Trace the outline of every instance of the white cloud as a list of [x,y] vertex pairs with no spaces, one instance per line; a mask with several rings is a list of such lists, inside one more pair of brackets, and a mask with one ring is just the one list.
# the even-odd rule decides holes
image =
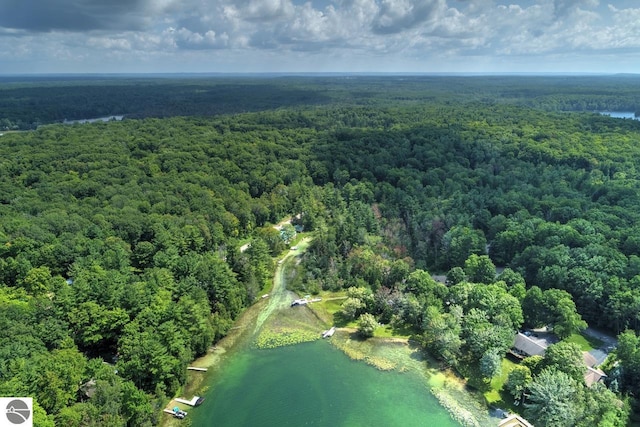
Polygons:
[[[125,66],[140,68],[140,60],[190,67],[194,64],[212,70],[224,63],[230,68],[261,67],[279,68],[288,65],[342,69],[361,69],[370,63],[388,67],[388,61],[413,67],[420,64],[444,66],[448,63],[457,65],[477,61],[482,64],[530,63],[535,67],[546,57],[555,59],[581,56],[586,63],[590,55],[611,55],[623,51],[628,55],[635,49],[640,49],[640,11],[632,1],[622,0],[612,5],[601,4],[598,0],[330,0],[322,2],[295,0],[61,0],[62,4],[79,6],[71,11],[53,11],[48,0],[31,0],[43,4],[40,12],[29,15],[20,0],[0,0],[0,44],[0,49],[13,54],[0,59],[0,69],[14,69],[32,58],[45,66],[47,62],[74,72],[81,63],[88,69],[98,68],[105,57],[117,58]],[[212,63],[207,51],[215,52],[216,62]],[[626,57],[627,65],[635,60]]]

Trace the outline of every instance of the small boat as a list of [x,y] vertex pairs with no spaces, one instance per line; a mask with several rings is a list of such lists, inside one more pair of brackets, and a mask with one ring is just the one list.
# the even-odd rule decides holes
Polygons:
[[335,326],[328,330],[323,332],[322,336],[323,338],[327,338],[333,336],[333,333],[334,335],[336,329]]
[[187,412],[182,410],[178,407],[177,406],[173,408],[173,416],[178,419],[184,419],[187,415],[188,414]]

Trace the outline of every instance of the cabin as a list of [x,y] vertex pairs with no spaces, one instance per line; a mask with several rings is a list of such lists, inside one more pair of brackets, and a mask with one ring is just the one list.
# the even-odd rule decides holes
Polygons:
[[547,346],[545,340],[536,340],[522,333],[518,332],[513,346],[510,352],[512,354],[516,357],[522,359],[535,355],[544,356]]
[[603,380],[608,376],[601,370],[597,368],[587,367],[584,377],[585,382],[588,387],[590,387],[594,384]]
[[589,387],[598,382],[603,380],[608,376],[601,370],[596,368],[597,361],[595,357],[588,352],[584,351],[583,354],[583,360],[586,367],[584,378],[585,384]]
[[498,423],[498,427],[534,427],[529,422],[517,414],[512,414]]

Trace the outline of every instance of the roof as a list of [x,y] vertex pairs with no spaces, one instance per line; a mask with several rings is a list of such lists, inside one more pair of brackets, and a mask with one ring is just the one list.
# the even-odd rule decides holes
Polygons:
[[90,399],[91,398],[95,395],[96,391],[97,388],[95,379],[90,379],[90,380],[80,386],[80,390],[86,397]]
[[516,414],[514,414],[504,419],[499,423],[498,422],[498,427],[532,427],[534,426],[523,418]]
[[515,342],[513,348],[517,351],[528,356],[538,355],[543,356],[546,351],[546,345],[544,345],[519,332],[516,337]]
[[607,376],[602,370],[593,368],[588,366],[584,376],[584,378],[585,382],[588,387],[590,387],[594,384],[600,381]]
[[583,360],[585,365],[592,368],[596,366],[597,364],[597,359],[592,355],[588,352],[584,351],[586,352],[583,352]]

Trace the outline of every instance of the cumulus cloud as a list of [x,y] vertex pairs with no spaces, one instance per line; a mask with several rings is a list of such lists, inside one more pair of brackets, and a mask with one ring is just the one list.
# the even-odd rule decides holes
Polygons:
[[112,30],[141,30],[149,24],[149,19],[161,9],[170,3],[166,0],[158,2],[151,0],[2,0],[0,4],[0,27],[20,29],[36,32],[47,32],[56,30],[67,31]]
[[444,0],[381,0],[378,13],[373,22],[373,30],[381,34],[396,33],[414,27],[420,24],[430,24],[437,20],[446,8],[446,4]]
[[622,0],[609,7],[596,0],[56,0],[0,0],[0,49],[19,49],[21,58],[27,58],[31,50],[46,60],[98,61],[103,57],[119,55],[118,59],[161,58],[164,64],[167,58],[180,58],[172,62],[180,65],[183,58],[208,60],[205,50],[215,50],[217,59],[228,58],[246,62],[263,54],[268,58],[288,58],[289,63],[300,64],[300,57],[309,59],[308,64],[323,64],[322,57],[341,62],[335,67],[349,67],[353,57],[366,64],[366,57],[377,61],[384,57],[403,58],[412,63],[457,58],[456,63],[465,62],[464,58],[498,58],[560,56],[577,52],[610,52],[640,48],[640,11],[631,0]]
[[555,15],[558,17],[563,17],[572,13],[582,8],[585,9],[589,9],[599,6],[599,0],[553,0],[553,4]]

